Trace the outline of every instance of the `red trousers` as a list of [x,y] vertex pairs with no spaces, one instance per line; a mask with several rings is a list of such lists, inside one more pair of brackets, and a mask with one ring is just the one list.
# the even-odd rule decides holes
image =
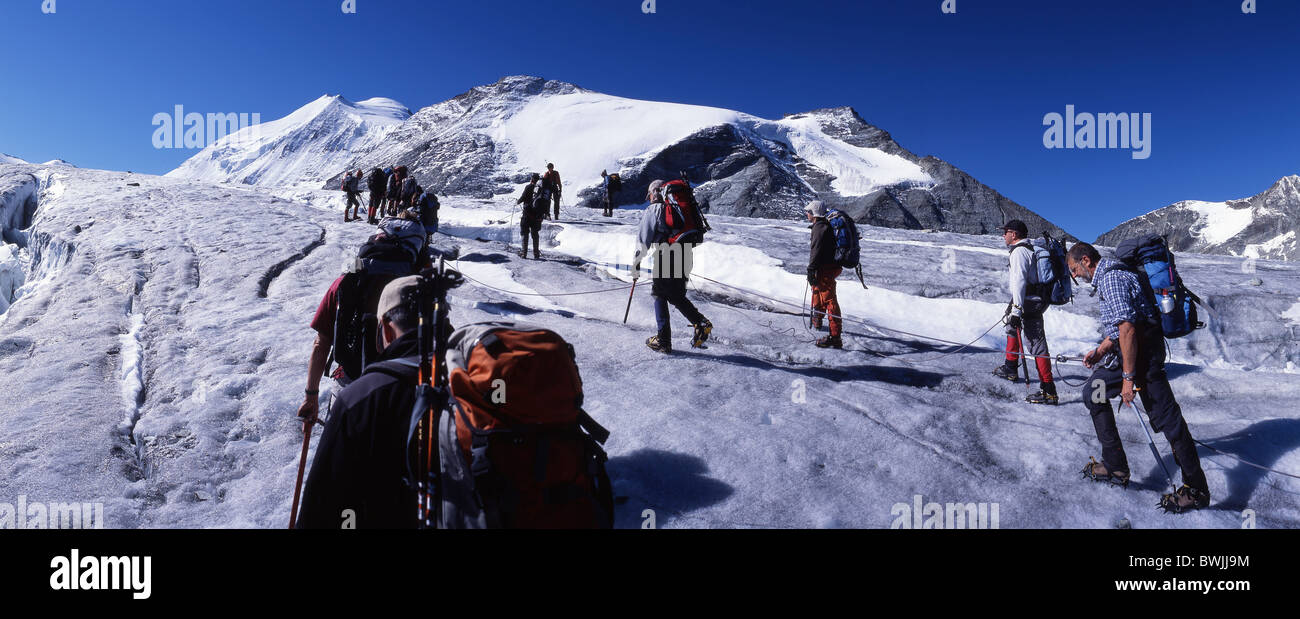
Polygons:
[[842,272],[842,267],[836,266],[820,266],[817,271],[815,281],[812,285],[812,319],[815,326],[820,326],[823,316],[829,314],[829,335],[834,336],[840,336],[842,331],[842,312],[836,296],[836,279]]
[[[1023,323],[1021,333],[1008,328],[1007,337],[1007,361],[1019,364],[1022,351],[1034,356],[1035,364],[1040,381],[1044,383],[1053,383],[1053,377],[1049,352],[1045,335],[1043,318],[1042,314],[1026,314],[1022,319]],[[1024,341],[1020,341],[1022,333]]]

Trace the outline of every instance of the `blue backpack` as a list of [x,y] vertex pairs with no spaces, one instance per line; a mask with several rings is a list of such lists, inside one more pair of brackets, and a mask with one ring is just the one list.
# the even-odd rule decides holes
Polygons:
[[843,268],[856,269],[860,263],[860,239],[856,224],[844,212],[834,209],[828,209],[826,218],[834,233],[836,245],[834,256],[835,262]]
[[1172,339],[1181,337],[1206,326],[1198,320],[1197,304],[1202,304],[1202,300],[1185,287],[1177,271],[1174,257],[1163,237],[1154,233],[1145,236],[1127,239],[1119,243],[1114,252],[1115,258],[1124,268],[1137,274],[1149,299],[1160,312],[1160,325],[1166,338]]
[[1034,293],[1050,305],[1063,305],[1073,300],[1072,279],[1068,271],[1065,249],[1060,242],[1044,232],[1042,238],[1031,240],[1030,245],[1039,282]]

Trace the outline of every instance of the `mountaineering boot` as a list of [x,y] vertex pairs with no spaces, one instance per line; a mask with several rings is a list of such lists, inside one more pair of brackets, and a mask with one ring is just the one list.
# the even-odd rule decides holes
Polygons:
[[700,323],[693,325],[694,329],[694,334],[691,346],[697,348],[702,348],[704,344],[708,339],[713,327],[709,320],[703,319]]
[[1097,462],[1094,458],[1090,457],[1090,461],[1084,468],[1082,472],[1085,478],[1098,482],[1106,482],[1126,488],[1130,479],[1130,474],[1127,472],[1115,471],[1108,471],[1103,463]]
[[1018,369],[1014,362],[1009,361],[993,370],[993,375],[1013,382],[1019,382]]
[[646,339],[646,345],[653,351],[665,353],[671,353],[672,349],[670,341],[661,343],[659,337],[656,335]]
[[533,253],[533,258],[536,260],[540,260],[541,258],[539,249],[535,247]]
[[827,348],[842,349],[842,340],[840,336],[833,336],[829,335],[816,341],[815,346],[822,348]]
[[1192,488],[1184,484],[1176,493],[1164,494],[1158,507],[1169,513],[1181,513],[1185,511],[1207,507],[1211,496],[1206,492]]
[[521,258],[527,259],[527,250],[526,248],[519,251],[518,254]]
[[1037,404],[1056,405],[1060,401],[1054,383],[1041,383],[1041,390],[1026,397],[1026,402]]

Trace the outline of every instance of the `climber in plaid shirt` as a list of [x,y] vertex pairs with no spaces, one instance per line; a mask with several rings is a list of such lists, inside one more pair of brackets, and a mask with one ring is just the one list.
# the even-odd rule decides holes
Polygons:
[[1167,437],[1182,471],[1183,485],[1176,493],[1163,496],[1161,504],[1167,511],[1180,512],[1209,506],[1210,495],[1194,441],[1170,386],[1165,369],[1166,349],[1158,311],[1135,273],[1113,259],[1102,259],[1094,247],[1086,243],[1076,243],[1068,252],[1067,263],[1073,276],[1093,284],[1100,294],[1100,311],[1105,339],[1094,349],[1084,354],[1084,365],[1095,369],[1083,389],[1083,401],[1091,414],[1097,436],[1102,448],[1102,462],[1091,461],[1082,472],[1092,480],[1127,486],[1130,474],[1110,399],[1119,396],[1125,405],[1130,405],[1136,396],[1140,398],[1153,428]]

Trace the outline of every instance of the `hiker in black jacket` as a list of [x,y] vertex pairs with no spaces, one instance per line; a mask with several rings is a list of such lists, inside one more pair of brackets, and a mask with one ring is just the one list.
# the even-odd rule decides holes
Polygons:
[[407,467],[407,438],[418,378],[418,305],[415,294],[419,276],[408,276],[393,281],[384,288],[378,306],[380,335],[385,348],[378,360],[368,366],[360,378],[343,389],[336,398],[325,426],[305,487],[296,527],[336,529],[348,524],[357,528],[418,528],[416,494],[404,483]]
[[529,244],[529,237],[531,236],[533,243],[535,259],[540,259],[540,248],[539,235],[543,219],[550,204],[537,197],[537,185],[540,178],[535,172],[531,177],[529,185],[524,190],[517,203],[522,205],[520,216],[520,228],[522,248],[519,254],[521,258],[526,258]]
[[822,201],[813,201],[805,207],[806,218],[811,222],[810,259],[806,270],[808,282],[812,290],[812,327],[820,330],[824,317],[829,324],[829,334],[815,342],[816,347],[842,349],[842,312],[836,295],[836,280],[843,269],[835,260],[836,243],[835,234],[827,220],[827,209]]
[[554,220],[558,220],[560,205],[562,185],[559,173],[554,167],[554,163],[547,163],[547,171],[543,177],[543,182],[549,189],[550,196],[554,202]]
[[368,223],[373,224],[378,224],[377,213],[382,208],[386,193],[387,178],[383,171],[379,168],[374,168],[368,177],[367,181],[370,195],[370,199],[368,211]]
[[[342,182],[342,190],[346,193],[345,216],[344,222],[349,222],[353,219],[359,219],[358,211],[360,204],[358,198],[359,192],[358,187],[358,183],[362,176],[362,170],[357,170],[354,175],[353,171],[348,171]],[[349,207],[351,210],[351,215],[349,215]]]

